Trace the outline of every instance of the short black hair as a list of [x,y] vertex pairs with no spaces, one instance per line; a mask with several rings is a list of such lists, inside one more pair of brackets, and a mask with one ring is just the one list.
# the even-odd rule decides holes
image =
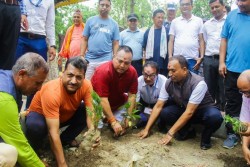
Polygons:
[[[193,5],[193,0],[190,0],[191,5]],[[180,0],[179,2],[181,5],[182,0]]]
[[224,6],[224,1],[222,0],[209,0],[209,4],[219,1],[220,4]]
[[162,13],[165,14],[164,10],[160,9],[156,9],[153,13],[153,19],[158,13]]
[[228,5],[226,5],[225,8],[228,14],[231,10],[231,7]]
[[159,71],[159,67],[157,63],[153,61],[146,61],[144,65],[143,66],[143,71],[144,69],[144,68],[149,66],[156,69],[156,71],[157,75]]
[[[104,0],[99,0],[99,5],[101,1],[102,1]],[[108,0],[110,3],[111,5],[111,0]]]
[[131,53],[133,58],[133,53],[132,49],[128,46],[124,45],[122,45],[120,46],[119,47],[117,51],[118,52],[122,50],[127,53]]
[[88,62],[87,64],[87,62],[83,57],[79,56],[74,56],[76,57],[69,58],[66,63],[65,66],[65,70],[66,70],[69,64],[70,64],[76,68],[80,70],[84,70],[84,74],[86,73],[87,67]]
[[182,68],[186,67],[188,70],[188,63],[185,57],[180,55],[181,56],[174,56],[170,58],[169,62],[175,60],[177,60]]

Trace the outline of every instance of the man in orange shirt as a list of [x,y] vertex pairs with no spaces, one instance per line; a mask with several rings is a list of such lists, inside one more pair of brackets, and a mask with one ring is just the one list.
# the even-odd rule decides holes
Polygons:
[[[31,145],[35,149],[41,148],[42,141],[48,134],[50,141],[52,150],[56,158],[57,162],[57,166],[67,166],[67,164],[63,152],[62,144],[68,144],[71,146],[78,146],[79,144],[75,139],[82,131],[87,125],[89,129],[93,129],[93,125],[90,118],[86,113],[85,107],[89,107],[91,111],[93,109],[92,104],[92,96],[91,98],[92,86],[89,80],[85,80],[85,75],[87,64],[85,60],[78,56],[69,59],[66,63],[65,68],[62,77],[51,81],[42,86],[41,90],[35,95],[28,110],[28,114],[26,117],[26,135]],[[60,127],[68,126],[60,135]]]

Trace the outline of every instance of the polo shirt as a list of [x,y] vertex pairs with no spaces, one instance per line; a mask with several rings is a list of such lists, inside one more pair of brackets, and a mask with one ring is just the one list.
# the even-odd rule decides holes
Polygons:
[[125,45],[131,47],[131,48],[133,52],[133,61],[137,60],[141,60],[142,58],[143,51],[142,49],[143,37],[144,33],[139,29],[134,30],[136,31],[131,31],[128,27],[128,29],[126,29],[120,33],[120,38],[119,43],[120,47],[121,45]]
[[227,39],[227,46],[226,61],[226,65],[228,70],[233,72],[240,73],[244,71],[245,70],[250,68],[250,32],[249,34],[250,26],[250,15],[245,14],[240,12],[239,9],[238,9],[231,11],[228,15],[222,30],[221,37]]
[[193,15],[192,14],[191,19],[187,20],[181,16],[176,18],[172,21],[169,34],[175,36],[174,43],[174,47],[173,56],[181,55],[185,57],[187,59],[195,59],[199,57],[199,36],[202,32],[203,23],[202,19]]
[[205,53],[206,56],[219,55],[220,44],[221,40],[220,33],[221,35],[222,28],[226,19],[227,16],[225,14],[224,17],[222,19],[218,20],[217,20],[214,18],[212,18],[205,23],[204,22],[203,31],[203,36],[206,44],[206,48]]
[[130,66],[126,72],[121,75],[118,74],[114,69],[112,61],[110,61],[103,64],[97,68],[93,76],[92,77],[91,82],[93,86],[94,91],[96,91],[99,96],[102,97],[107,97],[111,107],[112,112],[116,111],[116,110],[126,102],[128,98],[127,93],[136,94],[137,92],[138,83],[137,78],[137,73],[133,66]]
[[250,123],[250,98],[248,98],[243,95],[242,98],[243,98],[241,110],[240,115],[240,121],[245,122],[246,122]]
[[165,83],[167,79],[164,75],[158,74],[153,86],[150,86],[145,83],[143,75],[138,78],[138,85],[137,100],[135,101],[139,101],[141,97],[143,100],[143,101],[149,104],[153,104],[157,102],[160,92],[162,86],[166,84]]

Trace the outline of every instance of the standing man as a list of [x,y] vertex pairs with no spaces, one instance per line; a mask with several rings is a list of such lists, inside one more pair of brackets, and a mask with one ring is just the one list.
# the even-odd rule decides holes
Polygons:
[[[0,70],[0,136],[4,142],[15,147],[15,148],[8,146],[1,147],[5,144],[1,144],[0,159],[6,157],[7,160],[3,159],[3,162],[8,162],[9,164],[13,164],[16,158],[15,149],[17,150],[18,154],[17,160],[20,165],[26,167],[43,167],[45,166],[28,143],[28,142],[22,130],[20,125],[18,113],[22,106],[22,95],[28,95],[33,94],[40,89],[48,73],[49,68],[44,59],[40,55],[33,53],[27,53],[17,60],[11,71],[9,70]],[[7,154],[11,157],[5,156]]]
[[[190,125],[196,123],[204,125],[204,129],[201,136],[201,141],[200,145],[201,149],[206,150],[211,148],[211,139],[212,133],[216,131],[220,126],[223,120],[220,111],[214,106],[213,100],[211,96],[208,91],[207,86],[202,77],[190,72],[188,69],[188,64],[186,59],[182,56],[175,56],[170,59],[168,66],[169,73],[170,79],[167,80],[165,86],[163,86],[160,92],[159,98],[153,109],[148,122],[144,130],[139,133],[139,137],[143,138],[147,137],[150,129],[159,115],[159,128],[166,128],[167,125],[172,126],[167,133],[158,143],[165,145],[169,143],[178,131],[178,139],[182,141],[195,136],[194,130],[191,130]],[[174,104],[163,107],[165,103],[169,98],[173,98]]]
[[142,105],[139,107],[140,111],[141,120],[137,123],[136,127],[139,128],[145,126],[147,123],[148,118],[151,113],[151,112],[159,97],[160,91],[162,86],[165,85],[167,78],[159,73],[158,63],[151,61],[146,61],[143,67],[143,75],[138,78],[138,88],[137,97],[136,101],[140,103]]
[[[37,1],[33,0],[23,0],[23,1],[26,6],[27,12],[29,16],[28,19],[29,24],[29,28],[24,30],[22,28],[21,30],[19,38],[18,43],[16,54],[16,59],[17,59],[27,52],[34,52],[40,55],[47,61],[47,51],[49,51],[49,60],[53,60],[56,54],[55,37],[55,14],[54,1],[48,0],[41,0]],[[47,46],[46,39],[46,37],[48,42],[49,48]]]
[[133,59],[131,65],[136,69],[138,76],[142,75],[142,65],[143,49],[142,51],[143,37],[144,33],[137,27],[138,25],[138,16],[135,14],[131,14],[127,16],[127,20],[128,28],[121,32],[120,35],[120,40],[119,42],[120,46],[124,45],[128,46],[132,49],[133,53]]
[[73,25],[69,27],[65,35],[65,37],[62,45],[61,50],[58,54],[59,55],[58,62],[60,66],[62,62],[62,58],[67,58],[67,59],[75,56],[79,56],[80,54],[80,44],[82,40],[82,33],[84,29],[84,26],[82,14],[80,10],[78,9],[74,12],[73,17]]
[[88,60],[89,62],[88,68],[86,72],[86,78],[90,80],[96,68],[102,64],[108,61],[112,60],[113,55],[115,55],[119,46],[119,29],[118,25],[113,19],[109,17],[109,13],[111,8],[111,0],[99,0],[98,8],[99,14],[99,16],[94,16],[88,19],[85,26],[83,34],[83,39],[81,45],[81,56],[82,56]]
[[207,84],[209,92],[216,103],[216,106],[222,111],[224,111],[225,100],[224,87],[223,83],[224,79],[219,73],[218,69],[219,67],[219,50],[221,39],[220,35],[222,30],[222,28],[226,19],[226,15],[224,11],[225,6],[223,0],[210,0],[209,3],[210,8],[211,12],[214,17],[209,20],[204,24],[203,31],[203,35],[205,42],[206,46],[203,67],[204,78]]
[[[0,23],[1,21],[0,28],[0,54],[1,52],[0,61],[0,69],[11,70],[14,64],[16,48],[18,39],[18,35],[20,31],[20,22],[21,24],[23,29],[28,29],[28,24],[26,16],[27,16],[26,6],[23,4],[23,0],[12,0],[14,1],[6,0],[0,0],[0,14],[1,12],[0,19]],[[21,8],[21,12],[20,14],[20,10]]]
[[169,32],[172,20],[175,19],[176,15],[176,5],[173,3],[168,3],[166,6],[167,13],[167,17],[164,23],[164,25],[166,29],[168,34],[169,34]]
[[[72,147],[78,147],[79,143],[75,139],[87,125],[89,129],[93,128],[91,120],[86,112],[86,106],[92,111],[92,96],[91,98],[92,87],[90,81],[85,79],[85,72],[87,68],[87,63],[79,55],[78,57],[74,57],[67,60],[62,77],[48,82],[42,86],[41,90],[35,95],[28,110],[28,114],[26,117],[26,128],[27,130],[26,135],[30,143],[34,149],[40,149],[43,140],[48,134],[51,145],[51,148],[55,156],[57,162],[57,166],[67,166],[63,151],[62,144],[71,146]],[[60,127],[69,126],[63,131],[60,135]]]
[[168,59],[167,54],[167,34],[168,36],[166,29],[163,25],[164,17],[165,13],[162,9],[158,9],[153,12],[153,16],[152,18],[154,23],[152,27],[148,29],[147,30],[144,34],[143,45],[144,52],[143,57],[147,61],[153,61],[157,63],[159,67],[159,73],[165,76],[167,76],[168,71],[167,70]]
[[137,73],[135,69],[131,65],[133,55],[132,54],[132,49],[127,46],[120,46],[115,56],[112,61],[107,62],[99,67],[98,67],[93,76],[91,80],[94,89],[101,98],[101,104],[103,108],[103,111],[107,119],[115,133],[115,137],[123,134],[128,125],[125,119],[125,127],[120,126],[123,119],[122,113],[126,112],[124,109],[119,110],[119,108],[127,102],[131,104],[127,112],[130,113],[131,113],[135,106],[137,89],[138,83],[137,78]]
[[197,74],[201,63],[202,63],[204,55],[205,47],[204,40],[202,35],[202,31],[203,23],[202,19],[193,15],[192,12],[193,4],[193,0],[180,0],[180,4],[181,16],[173,20],[171,25],[169,35],[170,33],[170,38],[168,48],[169,59],[173,56],[181,55],[185,57],[188,61],[188,69],[193,72]]
[[[223,27],[221,35],[222,39],[221,40],[220,50],[219,71],[221,75],[225,78],[224,84],[225,88],[225,99],[226,103],[225,108],[225,112],[232,117],[239,117],[242,101],[242,96],[239,92],[239,90],[237,87],[237,80],[241,72],[247,69],[250,69],[250,37],[249,33],[250,21],[250,0],[237,0],[238,9],[231,11],[227,17]],[[223,143],[223,147],[228,148],[233,148],[237,144],[238,138],[234,133],[230,124],[226,124],[228,137]]]

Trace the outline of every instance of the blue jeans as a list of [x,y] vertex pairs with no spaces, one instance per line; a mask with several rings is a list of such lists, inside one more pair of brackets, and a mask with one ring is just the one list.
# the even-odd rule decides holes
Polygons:
[[[30,144],[35,150],[41,148],[43,143],[43,139],[47,136],[48,132],[48,130],[45,118],[43,115],[33,111],[32,111],[27,115],[26,120],[26,136]],[[62,143],[69,142],[75,139],[82,131],[86,126],[86,114],[85,105],[82,103],[73,116],[67,121],[63,123],[60,123],[60,128],[66,126],[68,126],[61,134],[60,138]]]
[[[204,129],[202,133],[201,142],[206,143],[210,143],[210,139],[213,133],[220,127],[223,120],[222,116],[220,112],[217,108],[212,106],[209,106],[204,108],[196,110],[194,114],[191,119],[187,122],[185,126],[180,129],[178,133],[183,134],[187,133],[189,128],[190,128],[191,124],[200,124],[204,125]],[[161,113],[160,114],[159,123],[158,125],[160,129],[167,126],[171,126],[175,124],[175,123],[184,112],[186,108],[182,108],[176,105],[171,105],[162,109]]]
[[197,61],[194,59],[187,59],[188,63],[188,67],[189,71],[194,72],[192,73],[198,74],[199,71],[198,70],[194,70],[193,68],[195,65]]

